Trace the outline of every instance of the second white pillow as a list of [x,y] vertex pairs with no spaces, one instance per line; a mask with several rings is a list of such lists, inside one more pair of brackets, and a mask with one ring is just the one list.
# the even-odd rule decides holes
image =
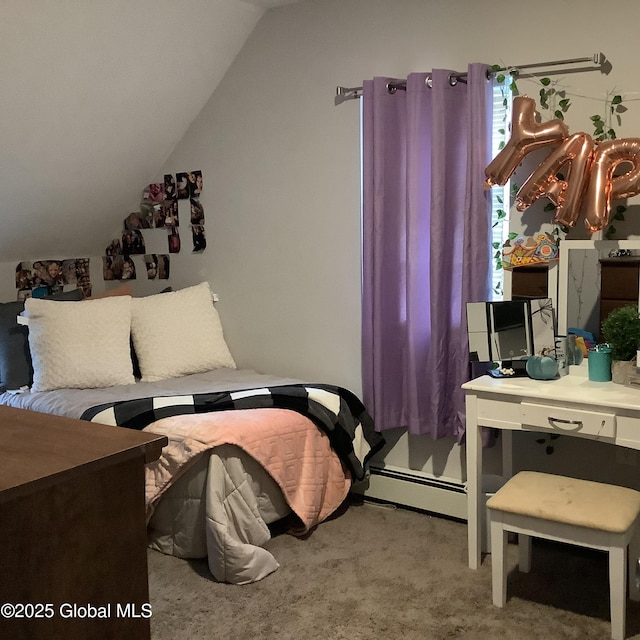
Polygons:
[[218,313],[213,304],[210,286],[206,282],[181,290],[132,299],[131,333],[143,381],[156,381],[224,367],[235,368],[235,363],[224,339],[222,327]]

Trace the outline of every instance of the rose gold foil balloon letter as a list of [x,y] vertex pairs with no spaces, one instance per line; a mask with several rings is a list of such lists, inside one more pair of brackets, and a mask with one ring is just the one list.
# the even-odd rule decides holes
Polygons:
[[519,96],[513,99],[512,114],[511,137],[505,146],[485,169],[486,180],[484,184],[487,189],[496,184],[504,185],[508,179],[527,154],[543,146],[560,141],[568,135],[568,128],[562,120],[557,119],[541,123],[536,122],[535,117],[536,104],[533,99],[525,96]]
[[[555,222],[570,227],[574,226],[580,212],[581,201],[589,181],[589,173],[594,143],[590,135],[582,132],[564,139],[561,144],[546,157],[521,187],[516,196],[516,206],[519,211],[523,211],[539,198],[547,196],[556,206]],[[561,178],[557,175],[566,165],[565,178]]]
[[[640,193],[640,138],[627,138],[601,142],[597,145],[593,159],[590,179],[584,199],[585,221],[588,230],[592,233],[605,227],[609,222],[611,200],[626,198]],[[613,176],[616,170],[621,163],[627,163],[631,165],[631,170],[617,176]]]

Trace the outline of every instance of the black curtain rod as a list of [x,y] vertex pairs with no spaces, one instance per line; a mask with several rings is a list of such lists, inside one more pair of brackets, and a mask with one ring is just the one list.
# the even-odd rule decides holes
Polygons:
[[[603,53],[596,53],[590,57],[586,57],[527,64],[504,67],[487,71],[487,79],[494,75],[506,71],[513,73],[517,73],[522,69],[544,68],[554,66],[575,64],[588,62],[597,65],[592,69],[601,69],[605,64],[606,58]],[[356,99],[362,97],[362,87],[349,87],[337,86],[335,101],[336,106],[347,100]],[[465,72],[455,72],[449,75],[449,84],[455,85],[458,81],[465,82],[468,74]],[[391,93],[395,93],[398,89],[402,90],[406,90],[406,80],[402,81],[392,82],[388,82],[388,89]],[[429,76],[427,83],[432,79]]]

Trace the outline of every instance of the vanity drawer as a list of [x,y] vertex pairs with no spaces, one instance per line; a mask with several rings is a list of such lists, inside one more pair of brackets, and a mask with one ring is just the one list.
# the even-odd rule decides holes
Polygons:
[[562,407],[533,403],[521,402],[521,419],[523,426],[529,425],[559,432],[572,433],[594,437],[611,438],[615,437],[616,418],[615,414]]

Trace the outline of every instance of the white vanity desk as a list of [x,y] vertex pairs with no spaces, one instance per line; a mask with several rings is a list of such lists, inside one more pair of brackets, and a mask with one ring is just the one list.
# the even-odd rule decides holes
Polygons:
[[570,375],[551,381],[538,381],[525,377],[498,379],[486,375],[461,385],[466,396],[466,442],[469,568],[477,569],[481,562],[481,543],[480,528],[483,522],[480,510],[484,508],[482,497],[482,462],[481,427],[492,427],[502,430],[503,475],[508,478],[512,472],[512,431],[527,431],[552,432],[583,438],[590,438],[634,449],[640,449],[640,389],[634,389],[610,382],[602,383],[589,381],[587,377],[587,361],[581,365],[570,367]]

